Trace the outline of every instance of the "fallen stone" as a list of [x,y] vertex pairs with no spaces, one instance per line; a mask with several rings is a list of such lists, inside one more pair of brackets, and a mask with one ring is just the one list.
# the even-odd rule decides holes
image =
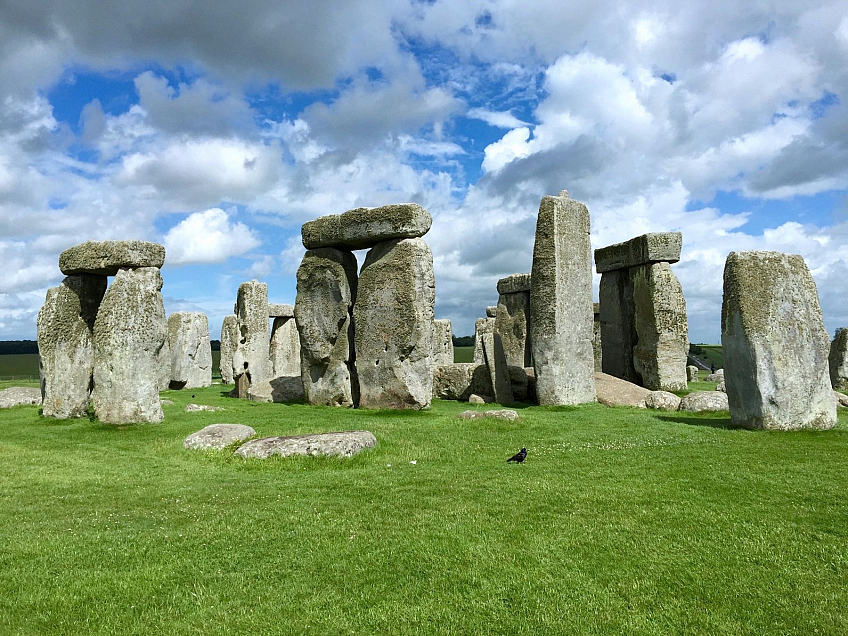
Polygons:
[[297,455],[314,456],[321,455],[350,457],[357,454],[365,449],[376,446],[377,441],[373,434],[367,431],[347,431],[282,437],[271,437],[258,439],[247,442],[235,451],[235,455],[246,458],[258,458],[262,459],[277,455],[284,457]]
[[674,263],[679,261],[682,244],[682,234],[678,232],[664,232],[662,233],[650,233],[639,236],[624,242],[597,249],[594,254],[596,270],[600,274],[611,271],[628,269],[637,266],[661,262]]
[[162,406],[173,405],[175,401],[168,399],[162,398],[161,400],[160,398],[160,403]]
[[416,203],[403,203],[374,208],[357,208],[338,215],[327,215],[304,224],[301,231],[303,245],[308,250],[327,247],[353,250],[371,248],[382,242],[398,239],[421,237],[428,232],[432,224],[432,218],[428,211]]
[[70,248],[61,253],[59,259],[60,270],[67,275],[92,274],[115,276],[121,268],[143,268],[148,267],[161,268],[165,259],[165,248],[161,245],[150,242],[131,240],[129,241],[90,241]]
[[508,276],[501,279],[497,282],[497,290],[500,295],[519,293],[530,293],[532,278],[530,273],[520,273]]
[[300,375],[295,376],[281,377],[251,385],[247,391],[247,399],[254,402],[275,403],[283,403],[304,398],[303,381]]
[[698,381],[699,370],[697,366],[693,365],[688,365],[686,369],[687,369],[687,382],[694,382]]
[[722,310],[722,346],[726,367],[725,377],[732,422],[744,428],[789,430],[803,428],[831,429],[836,423],[836,406],[831,387],[828,360],[830,341],[823,323],[816,287],[802,256],[773,252],[753,251],[749,252],[731,252],[727,259],[724,274],[724,294]]
[[501,340],[507,364],[524,367],[532,365],[532,342],[530,334],[531,324],[530,292],[515,292],[517,293],[501,294],[498,301],[494,332]]
[[234,384],[233,367],[233,358],[238,342],[238,318],[234,315],[228,315],[223,318],[221,333],[220,348],[220,356],[219,367],[223,384]]
[[223,449],[236,442],[250,438],[256,434],[255,430],[249,426],[238,424],[212,424],[188,436],[184,441],[184,448],[195,450]]
[[269,316],[268,317],[267,284],[253,280],[239,285],[235,310],[238,334],[236,347],[233,354],[232,369],[234,379],[243,374],[247,374],[250,384],[271,379]]
[[848,328],[841,328],[836,331],[834,339],[830,345],[828,361],[832,387],[836,389],[848,389]]
[[476,394],[472,394],[468,400],[469,404],[483,404],[490,403],[494,402],[494,398],[489,396],[481,396]]
[[486,309],[486,317],[491,318],[495,318],[497,315],[497,306],[487,306]]
[[500,339],[497,334],[484,334],[483,339],[484,356],[489,372],[490,379],[494,390],[495,401],[500,404],[507,405],[514,403],[511,379]]
[[727,394],[716,391],[694,391],[683,397],[679,406],[679,411],[704,412],[725,411],[729,410]]
[[469,400],[473,394],[491,395],[493,391],[489,374],[488,368],[485,364],[467,363],[456,363],[447,365],[441,365],[434,367],[433,397],[440,399],[462,401]]
[[212,383],[212,356],[207,316],[200,312],[173,312],[168,318],[168,330],[167,341],[170,348],[171,360],[170,388],[175,389],[209,387]]
[[845,394],[838,391],[834,391],[834,397],[836,398],[838,407],[843,408],[848,408],[848,395]]
[[666,391],[652,391],[645,400],[645,405],[650,409],[669,411],[674,411],[678,410],[681,402],[681,398],[674,394]]
[[298,376],[301,372],[301,357],[300,338],[294,317],[275,317],[273,323],[269,350],[272,378]]
[[484,359],[482,337],[488,333],[494,333],[496,318],[491,317],[477,319],[475,323],[475,336],[473,358],[473,362],[479,364],[484,364]]
[[188,413],[193,412],[215,412],[225,410],[221,407],[213,407],[213,406],[190,403],[184,407],[184,412]]
[[711,382],[720,382],[724,380],[724,369],[720,369],[713,373],[709,374],[705,377],[704,381]]
[[627,406],[639,408],[646,408],[646,401],[651,391],[635,384],[607,374],[595,372],[594,376],[597,401],[606,406]]
[[290,304],[268,303],[268,310],[269,318],[294,318],[294,306]]
[[8,408],[25,405],[40,405],[42,401],[41,391],[37,388],[25,387],[11,387],[0,391],[0,408]]
[[715,390],[718,391],[726,393],[726,385],[725,380],[722,379],[717,385]]
[[464,420],[483,419],[492,419],[508,421],[512,422],[519,419],[518,413],[516,411],[508,409],[498,409],[500,410],[478,411],[469,410],[462,412],[459,416],[459,418]]
[[451,321],[448,319],[439,319],[433,321],[433,333],[432,337],[433,355],[433,365],[448,365],[453,364],[454,358],[452,334]]

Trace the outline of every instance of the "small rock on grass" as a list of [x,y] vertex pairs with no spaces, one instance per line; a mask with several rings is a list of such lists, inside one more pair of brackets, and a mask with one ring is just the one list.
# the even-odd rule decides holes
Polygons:
[[663,391],[654,391],[649,394],[645,400],[646,406],[651,409],[669,411],[677,411],[681,402],[681,398],[671,392]]
[[487,396],[481,396],[476,394],[472,394],[468,400],[469,404],[484,404],[493,402],[495,400],[491,397]]
[[727,394],[717,391],[696,391],[688,394],[681,401],[679,411],[702,412],[725,411],[729,410]]
[[203,405],[195,404],[191,403],[186,405],[183,412],[214,412],[224,410],[222,407],[215,407],[207,405]]
[[834,394],[837,400],[837,407],[848,408],[848,395],[834,390]]
[[160,399],[160,404],[163,406],[169,405],[173,405],[174,403],[172,400],[168,399]]
[[249,426],[238,424],[215,424],[206,427],[188,436],[184,441],[184,448],[189,449],[203,450],[212,449],[222,449],[237,441],[246,439],[256,434],[255,430]]
[[477,419],[495,419],[509,421],[516,421],[519,417],[516,411],[509,409],[498,409],[500,410],[478,411],[469,410],[462,412],[459,416],[460,419],[468,420]]

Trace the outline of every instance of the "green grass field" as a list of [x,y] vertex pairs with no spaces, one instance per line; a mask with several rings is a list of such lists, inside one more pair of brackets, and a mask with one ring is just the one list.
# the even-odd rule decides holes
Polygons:
[[[571,634],[848,634],[848,417],[842,414],[837,429],[823,432],[771,433],[728,429],[728,414],[702,416],[590,405],[567,408],[523,407],[519,422],[461,421],[456,416],[470,405],[437,401],[429,412],[397,413],[249,403],[223,397],[224,387],[167,392],[166,420],[161,424],[119,428],[88,420],[42,420],[36,407],[19,407],[0,414],[0,634],[244,634],[248,633],[337,634]],[[378,437],[379,446],[352,459],[238,460],[230,452],[191,452],[181,449],[186,435],[216,421],[251,424],[261,436],[368,428]],[[186,414],[181,410],[188,401],[225,406],[224,412]],[[504,462],[524,444],[530,453],[522,466]]]
[[721,345],[698,345],[701,349],[701,351],[697,357],[707,364],[714,364],[717,369],[724,368],[724,359]]
[[473,355],[474,347],[454,347],[454,363],[468,363],[473,362]]

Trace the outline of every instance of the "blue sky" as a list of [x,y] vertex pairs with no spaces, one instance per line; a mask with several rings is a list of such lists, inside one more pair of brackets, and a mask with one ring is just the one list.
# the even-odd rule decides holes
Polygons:
[[166,244],[165,310],[204,310],[215,338],[224,315],[231,312],[239,282],[255,278],[268,282],[272,302],[294,302],[296,269],[303,252],[298,229],[305,220],[358,207],[414,200],[429,209],[435,221],[426,239],[433,252],[437,283],[436,316],[452,318],[455,335],[471,334],[474,322],[497,298],[496,279],[530,269],[535,218],[541,197],[565,189],[590,207],[593,245],[598,248],[649,231],[681,230],[684,237],[682,260],[674,268],[684,287],[692,342],[718,342],[723,263],[731,250],[769,249],[803,254],[814,274],[828,331],[848,324],[848,299],[840,292],[848,275],[848,13],[844,2],[736,3],[730,12],[705,2],[514,2],[510,0],[246,2],[171,2],[166,9],[131,0],[113,8],[93,0],[17,0],[0,5],[0,249],[7,273],[0,282],[0,339],[35,338],[35,317],[48,288],[59,283],[58,253],[85,240],[140,238]]

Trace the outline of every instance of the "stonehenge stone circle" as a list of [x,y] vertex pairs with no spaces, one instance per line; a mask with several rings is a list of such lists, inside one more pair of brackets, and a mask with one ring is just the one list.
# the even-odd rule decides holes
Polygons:
[[359,406],[365,408],[420,409],[429,407],[432,399],[433,375],[432,340],[435,293],[432,253],[422,238],[388,240],[375,245],[368,253],[361,269],[354,309],[356,365],[360,392]]
[[105,293],[96,317],[93,330],[94,370],[94,386],[91,397],[97,417],[103,422],[116,424],[158,422],[164,419],[158,392],[159,356],[166,337],[166,322],[161,292],[162,278],[157,267],[142,267],[135,269],[120,269]]
[[382,242],[397,239],[421,237],[428,232],[432,224],[432,218],[428,211],[419,205],[412,203],[403,203],[374,208],[357,208],[338,215],[324,216],[304,224],[301,231],[303,245],[308,250],[326,247],[353,250],[371,248]]
[[45,302],[37,316],[37,332],[43,415],[62,419],[87,416],[88,412],[94,365],[93,331],[96,315],[107,287],[107,277],[102,275],[81,274],[67,276],[59,286],[48,290]]
[[531,276],[527,274],[515,274],[498,281],[499,300],[496,309],[496,317],[494,332],[501,340],[507,364],[515,366],[526,367],[532,365],[531,315],[530,302]]
[[354,364],[352,309],[357,293],[357,264],[353,253],[332,248],[321,248],[306,251],[297,273],[297,294],[294,311],[301,347],[301,374],[306,400],[311,404],[352,407],[359,401],[359,385]]
[[500,338],[497,334],[484,334],[483,339],[483,346],[484,354],[494,392],[495,401],[500,404],[505,405],[514,403],[511,378]]
[[233,359],[238,342],[238,317],[234,315],[228,315],[223,318],[222,325],[220,343],[220,355],[219,366],[223,384],[234,384],[233,367]]
[[433,365],[453,365],[454,359],[451,321],[448,319],[438,319],[433,321],[433,334],[432,338],[433,354]]
[[60,270],[66,275],[83,274],[93,274],[115,276],[121,268],[139,268],[148,267],[161,268],[165,259],[165,248],[159,244],[135,240],[127,241],[91,241],[69,248],[60,254],[59,263]]
[[170,349],[171,364],[170,387],[174,389],[207,387],[212,385],[212,358],[207,316],[200,312],[174,312],[168,318],[168,333],[167,342]]
[[290,317],[275,317],[271,331],[270,352],[271,376],[274,378],[294,376],[300,376],[301,370],[301,362],[300,339],[293,313]]
[[687,382],[693,382],[698,381],[698,374],[699,370],[697,366],[693,365],[689,365],[686,367],[687,371]]
[[237,324],[237,342],[232,361],[232,371],[234,379],[246,373],[250,383],[261,382],[270,379],[270,343],[267,284],[254,280],[240,284],[238,290],[236,308]]
[[473,357],[473,362],[479,364],[484,364],[483,344],[482,337],[488,333],[494,333],[496,318],[490,317],[477,319],[475,323],[475,335]]
[[592,303],[592,269],[589,214],[585,205],[569,198],[567,191],[562,191],[559,196],[547,196],[542,199],[538,215],[532,265],[532,289],[530,294],[532,355],[535,372],[538,401],[542,405],[568,405],[595,401],[594,364],[592,345],[593,322]]
[[[726,394],[733,424],[747,428],[788,430],[804,428],[832,428],[836,422],[836,402],[830,384],[828,357],[830,342],[824,326],[815,283],[802,257],[778,252],[752,251],[730,253],[725,264],[722,315],[722,344],[725,361]],[[714,391],[709,393],[720,396],[725,394]]]
[[593,303],[593,346],[594,368],[596,372],[602,372],[602,342],[599,303]]
[[841,328],[836,331],[835,337],[830,346],[829,357],[829,369],[831,382],[834,389],[848,389],[848,328]]

